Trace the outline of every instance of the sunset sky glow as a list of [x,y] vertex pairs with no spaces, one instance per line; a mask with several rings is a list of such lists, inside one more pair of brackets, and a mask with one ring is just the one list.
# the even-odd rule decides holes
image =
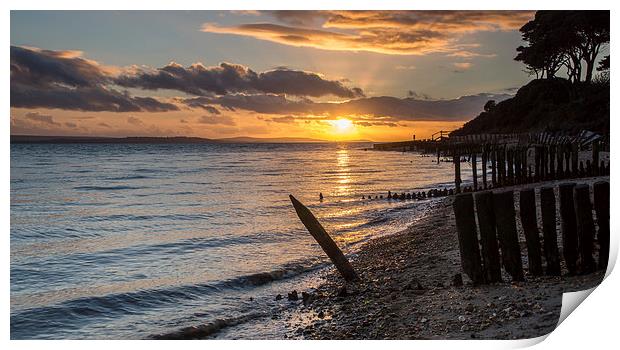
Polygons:
[[521,44],[519,28],[534,16],[530,11],[126,11],[12,11],[11,16],[11,133],[37,135],[138,136],[192,136],[219,138],[242,136],[259,137],[302,137],[335,140],[367,139],[382,141],[427,137],[439,130],[452,130],[477,115],[486,101],[506,99],[530,79],[519,62],[514,62],[515,48]]

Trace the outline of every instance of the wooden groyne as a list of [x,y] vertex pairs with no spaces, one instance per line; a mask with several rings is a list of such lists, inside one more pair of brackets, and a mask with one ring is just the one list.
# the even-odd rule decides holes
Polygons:
[[[543,236],[539,234],[538,226],[535,188],[530,188],[519,191],[519,200],[520,222],[523,229],[526,243],[528,273],[533,276],[543,275],[543,255],[545,259],[545,274],[551,276],[561,275],[559,251],[556,228],[556,201],[559,200],[560,210],[563,259],[570,275],[591,273],[597,269],[606,269],[609,255],[609,181],[599,181],[592,185],[568,183],[559,185],[557,200],[553,187],[541,187],[539,191]],[[456,196],[453,204],[463,271],[470,277],[474,284],[489,283],[501,281],[499,271],[502,266],[514,281],[523,281],[524,277],[514,204],[515,200],[513,191],[494,192],[484,191],[475,194],[463,193]],[[595,241],[598,241],[598,261],[595,261]],[[474,218],[474,211],[478,218],[478,226]],[[590,193],[594,194],[594,206]],[[595,208],[596,216],[592,215]]]
[[[609,162],[602,161],[600,155],[601,151],[609,151],[609,138],[589,131],[583,131],[575,135],[567,135],[547,133],[499,134],[485,134],[443,137],[443,133],[440,138],[375,144],[373,150],[388,151],[417,152],[436,155],[438,163],[441,159],[450,159],[454,165],[454,184],[456,193],[469,192],[514,185],[561,179],[609,175]],[[463,161],[471,163],[472,175],[472,188],[462,188],[461,165]],[[584,161],[580,160],[579,152],[590,151],[592,156]],[[478,161],[480,161],[480,174],[478,170]]]

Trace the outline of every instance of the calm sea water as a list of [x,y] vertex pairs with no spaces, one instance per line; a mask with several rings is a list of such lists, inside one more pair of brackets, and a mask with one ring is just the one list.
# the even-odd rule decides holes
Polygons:
[[[323,253],[297,218],[288,197],[292,193],[313,211],[347,254],[352,255],[363,241],[402,230],[432,201],[361,200],[362,195],[385,195],[387,191],[413,191],[451,184],[453,173],[450,163],[435,164],[433,158],[411,153],[364,151],[365,144],[121,145],[113,144],[77,145],[11,145],[11,335],[13,339],[32,338],[75,339],[142,338],[216,320],[227,320],[231,327],[217,336],[236,338],[278,338],[284,330],[277,324],[266,326],[272,315],[287,311],[291,303],[273,300],[276,294],[309,287],[329,265]],[[322,203],[317,197],[320,191],[326,197]]]

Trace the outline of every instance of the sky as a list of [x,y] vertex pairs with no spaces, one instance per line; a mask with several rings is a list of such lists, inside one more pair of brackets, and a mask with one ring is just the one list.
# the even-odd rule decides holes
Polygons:
[[480,113],[487,100],[499,101],[508,98],[531,79],[523,70],[522,64],[513,60],[516,47],[522,44],[519,28],[534,16],[532,11],[11,11],[11,134],[39,135],[128,136],[269,137],[299,137],[332,140],[357,140],[389,141],[428,137],[439,130],[454,130]]

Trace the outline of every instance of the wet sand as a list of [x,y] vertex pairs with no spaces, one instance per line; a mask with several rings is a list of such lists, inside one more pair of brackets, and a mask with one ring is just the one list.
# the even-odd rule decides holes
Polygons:
[[[527,271],[527,253],[523,232],[517,219],[526,282],[512,283],[509,276],[503,271],[504,282],[474,287],[461,269],[456,229],[451,205],[453,197],[437,199],[433,207],[416,223],[398,234],[373,240],[366,244],[351,262],[361,278],[357,283],[345,283],[333,268],[326,278],[325,283],[312,290],[308,289],[305,302],[300,299],[298,309],[286,320],[290,331],[286,338],[301,339],[520,339],[542,336],[554,330],[559,318],[563,292],[582,290],[598,285],[604,276],[604,270],[587,275],[569,276],[563,264],[561,277],[534,277]],[[591,183],[608,177],[573,180],[577,183]],[[544,185],[557,185],[560,181],[525,186],[538,188]],[[454,276],[462,273],[463,285],[455,284]],[[518,196],[515,195],[515,206],[518,214]],[[540,207],[537,216],[540,230]],[[558,237],[560,235],[558,214]],[[512,187],[515,191],[521,187]]]

